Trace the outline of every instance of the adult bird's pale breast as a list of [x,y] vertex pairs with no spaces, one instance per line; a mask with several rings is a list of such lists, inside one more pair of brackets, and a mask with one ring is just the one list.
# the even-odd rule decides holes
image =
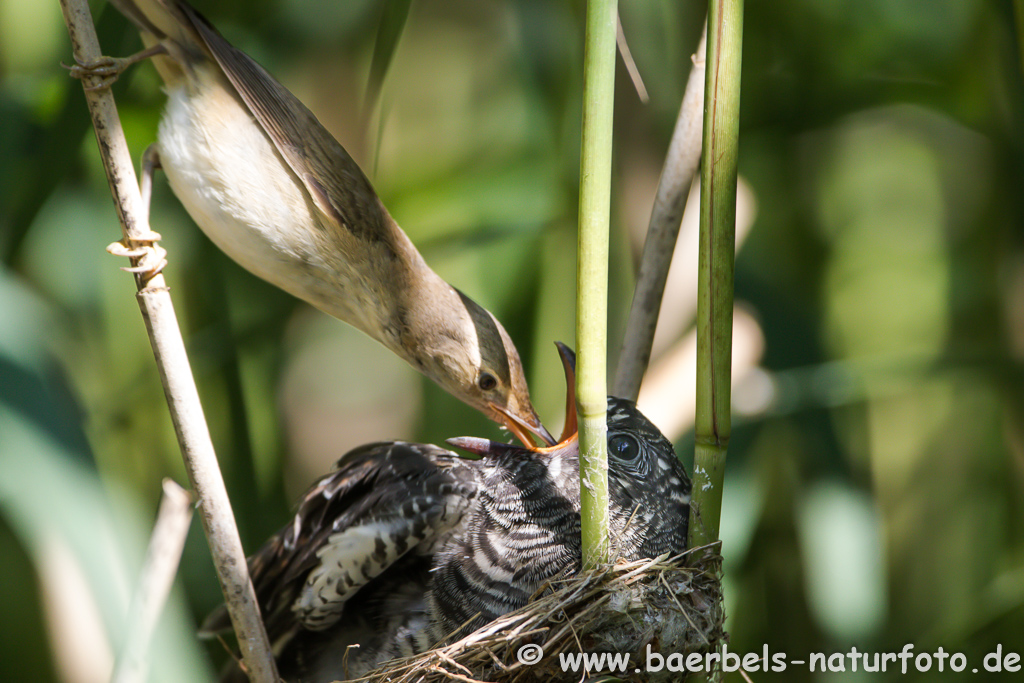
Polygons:
[[[244,105],[228,89],[204,88],[190,94],[184,82],[168,91],[168,102],[159,131],[161,163],[173,191],[215,245],[253,274],[366,331],[380,326],[380,320],[361,317],[375,310],[376,306],[358,305],[348,297],[329,296],[337,284],[352,292],[360,280],[349,276],[361,267],[357,262],[350,268],[328,268],[320,231],[308,229],[323,220],[292,172],[281,161],[277,151]],[[217,112],[217,116],[195,116],[195,110]],[[253,164],[262,168],[262,173],[252,173]]]

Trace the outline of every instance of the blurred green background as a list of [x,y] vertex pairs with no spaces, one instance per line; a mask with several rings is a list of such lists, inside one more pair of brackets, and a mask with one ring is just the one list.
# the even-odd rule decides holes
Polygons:
[[[737,298],[745,312],[736,339],[751,351],[737,364],[736,423],[727,472],[723,530],[730,651],[784,652],[799,660],[812,652],[867,651],[964,652],[969,666],[964,674],[910,673],[912,680],[986,678],[981,659],[991,651],[1024,653],[1024,86],[1011,0],[778,0],[747,3],[742,87],[740,212],[750,229],[737,260]],[[58,65],[71,55],[56,1],[0,0],[0,676],[5,681],[106,681],[164,476],[186,481],[129,277],[103,247],[120,236],[79,86]],[[386,7],[402,17],[405,3],[376,0],[196,0],[201,11],[310,106],[361,163],[396,218],[440,274],[496,313],[519,345],[542,419],[558,430],[564,389],[553,340],[572,342],[583,4],[544,0],[415,0],[377,105],[366,116],[362,100]],[[195,227],[159,178],[151,219],[170,254],[167,274],[247,552],[286,521],[291,502],[352,445],[391,437],[432,441],[463,434],[498,437],[497,429],[363,337],[250,276],[218,253]],[[702,2],[643,0],[621,4],[622,23],[651,100],[643,104],[620,67],[617,106],[609,335],[614,363],[645,223],[704,14]],[[199,524],[194,522],[178,582],[159,637],[153,680],[206,680],[224,656],[222,647],[194,641],[194,625],[220,598]],[[164,97],[149,65],[135,68],[114,87],[126,133],[137,157],[153,140]],[[683,461],[692,459],[686,412],[693,386],[668,367],[652,370],[653,410],[665,415]],[[116,12],[94,2],[104,52],[124,56],[139,48],[137,35]],[[692,303],[668,306],[665,357],[685,347]],[[796,666],[782,675],[752,673],[753,680],[833,678]],[[684,259],[675,272],[691,288],[693,264]]]

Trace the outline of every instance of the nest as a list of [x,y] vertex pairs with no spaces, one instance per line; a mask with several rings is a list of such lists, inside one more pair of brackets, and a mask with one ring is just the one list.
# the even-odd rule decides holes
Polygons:
[[[649,651],[660,655],[708,653],[725,637],[720,576],[721,556],[711,547],[693,549],[676,557],[620,563],[552,582],[540,596],[525,607],[501,617],[460,640],[411,657],[396,659],[355,681],[366,683],[527,683],[568,680],[561,664],[565,657],[578,657],[580,653],[629,653],[628,680],[663,681],[679,679],[678,667],[661,666],[660,671],[645,671]],[[581,665],[572,680],[586,679],[585,670]],[[683,566],[691,553],[693,566]],[[608,668],[590,673],[610,673]]]

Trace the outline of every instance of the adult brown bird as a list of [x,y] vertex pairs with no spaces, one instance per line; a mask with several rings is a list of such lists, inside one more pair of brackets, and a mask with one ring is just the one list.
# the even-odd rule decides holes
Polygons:
[[168,104],[159,127],[157,153],[173,191],[202,230],[221,249],[249,271],[368,334],[463,401],[505,425],[527,444],[531,433],[553,444],[532,406],[519,355],[507,333],[493,315],[436,275],[392,218],[363,173],[346,151],[295,96],[226,39],[184,0],[110,0],[139,29],[146,49],[130,58],[104,60],[72,69],[77,76],[100,75],[109,83],[129,64],[151,57],[166,86]]

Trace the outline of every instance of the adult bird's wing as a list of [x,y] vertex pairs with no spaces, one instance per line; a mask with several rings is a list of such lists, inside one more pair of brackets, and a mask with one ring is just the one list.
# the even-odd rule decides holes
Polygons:
[[[430,445],[391,442],[366,445],[345,454],[333,472],[320,480],[305,494],[291,523],[279,531],[248,561],[257,597],[272,642],[302,629],[325,630],[340,619],[345,603],[363,587],[408,553],[427,555],[460,524],[478,492],[478,473],[473,464],[444,449]],[[215,633],[230,625],[223,610],[213,613],[202,626],[205,633]]]
[[399,231],[363,172],[347,152],[318,120],[312,112],[250,57],[233,46],[197,12],[184,2],[178,5],[187,16],[207,47],[254,117],[262,127],[297,177],[306,187],[318,208],[338,226],[343,228],[365,242],[376,243],[383,241],[392,249],[400,248],[404,235]]

